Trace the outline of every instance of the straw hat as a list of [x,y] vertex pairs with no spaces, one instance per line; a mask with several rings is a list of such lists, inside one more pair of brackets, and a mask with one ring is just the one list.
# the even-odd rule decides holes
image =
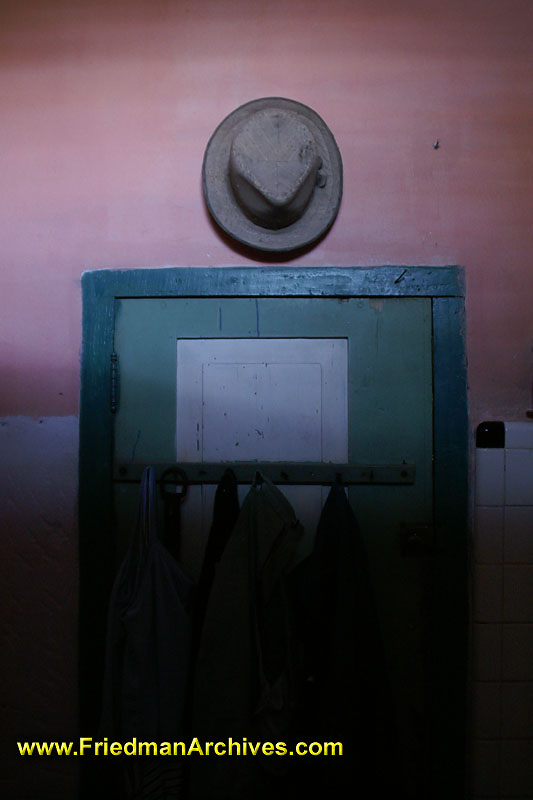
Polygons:
[[332,224],[337,214],[342,194],[342,161],[337,145],[331,132],[319,115],[307,106],[292,100],[274,97],[257,99],[239,107],[227,116],[215,130],[206,148],[203,165],[203,185],[206,202],[211,214],[220,227],[240,242],[264,251],[288,251],[308,245],[320,237]]

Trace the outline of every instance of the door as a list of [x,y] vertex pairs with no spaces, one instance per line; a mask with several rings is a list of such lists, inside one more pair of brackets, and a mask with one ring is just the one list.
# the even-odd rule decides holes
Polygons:
[[[415,483],[402,485],[372,484],[350,486],[348,494],[366,542],[395,701],[401,749],[402,781],[405,797],[413,800],[430,796],[428,783],[431,698],[429,694],[432,563],[429,538],[433,524],[432,300],[426,297],[348,298],[293,297],[131,298],[116,301],[114,346],[120,370],[120,402],[115,418],[113,458],[117,477],[120,465],[191,461],[328,461],[372,465],[415,465]],[[198,574],[212,505],[213,487],[199,487],[190,492],[184,506],[184,563],[189,572]],[[318,487],[289,487],[285,490],[312,537],[327,489]],[[135,506],[137,486],[117,481],[114,490],[118,535],[117,559],[124,552]]]

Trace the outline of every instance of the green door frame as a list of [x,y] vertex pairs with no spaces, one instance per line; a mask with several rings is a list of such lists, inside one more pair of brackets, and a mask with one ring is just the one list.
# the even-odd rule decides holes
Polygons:
[[[432,300],[434,455],[434,523],[435,565],[432,607],[434,625],[431,657],[432,691],[432,747],[431,769],[434,800],[464,796],[467,662],[467,519],[468,497],[468,420],[465,347],[464,272],[460,267],[299,267],[177,268],[88,271],[82,275],[83,317],[81,384],[79,484],[80,634],[79,639],[80,735],[94,736],[99,706],[108,598],[114,570],[112,495],[113,417],[111,410],[110,358],[114,348],[115,301],[123,298],[218,297],[428,297]],[[82,797],[91,795],[90,780],[83,782]]]

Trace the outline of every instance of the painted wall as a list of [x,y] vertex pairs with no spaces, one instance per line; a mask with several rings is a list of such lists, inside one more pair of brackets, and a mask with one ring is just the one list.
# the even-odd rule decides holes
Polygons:
[[[0,0],[0,151],[2,186],[0,194],[0,409],[4,475],[14,478],[3,485],[4,558],[13,576],[7,587],[10,611],[4,624],[11,659],[2,665],[6,729],[21,732],[34,707],[42,736],[74,730],[75,665],[72,646],[76,615],[75,451],[79,388],[82,270],[94,268],[260,264],[256,255],[220,236],[205,210],[199,173],[206,142],[217,124],[235,107],[258,96],[283,95],[310,105],[324,118],[336,137],[344,160],[344,199],[332,232],[313,250],[289,263],[311,265],[462,264],[467,270],[467,340],[472,428],[483,418],[522,419],[531,405],[532,353],[533,131],[533,4],[528,0],[275,0],[46,0]],[[13,759],[2,745],[10,765],[1,771],[7,797],[71,797],[74,768]],[[35,482],[34,491],[19,495],[25,471]],[[28,682],[39,659],[42,677]]]
[[468,345],[473,423],[490,416],[520,419],[531,404],[533,279],[530,263],[533,242],[532,207],[533,55],[531,45],[533,7],[529,0],[450,0],[446,4],[433,0],[272,0],[268,4],[251,0],[166,0],[13,2],[2,2],[1,39],[2,155],[0,307],[3,337],[1,414],[56,415],[76,413],[79,400],[80,274],[86,268],[257,263],[254,254],[235,249],[212,227],[203,203],[200,184],[201,161],[208,137],[223,117],[241,103],[263,95],[285,95],[310,105],[324,117],[337,139],[345,162],[345,193],[339,218],[330,234],[316,249],[294,262],[313,265],[462,264],[468,274]]

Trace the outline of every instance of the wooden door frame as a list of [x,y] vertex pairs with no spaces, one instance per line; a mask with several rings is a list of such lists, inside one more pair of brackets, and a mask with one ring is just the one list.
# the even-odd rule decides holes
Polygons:
[[[79,625],[80,736],[95,736],[100,698],[99,677],[102,671],[108,597],[114,571],[112,500],[113,417],[110,400],[110,358],[113,351],[116,300],[127,298],[246,297],[315,297],[334,298],[425,297],[431,299],[433,376],[435,573],[432,609],[435,635],[432,642],[431,663],[432,698],[431,777],[435,800],[464,795],[465,762],[468,606],[467,599],[468,420],[465,346],[464,271],[458,266],[428,267],[385,266],[381,267],[241,267],[104,270],[87,271],[82,276],[83,317],[81,383],[79,481],[79,560],[80,564]],[[88,782],[82,788],[83,798],[91,793]]]

